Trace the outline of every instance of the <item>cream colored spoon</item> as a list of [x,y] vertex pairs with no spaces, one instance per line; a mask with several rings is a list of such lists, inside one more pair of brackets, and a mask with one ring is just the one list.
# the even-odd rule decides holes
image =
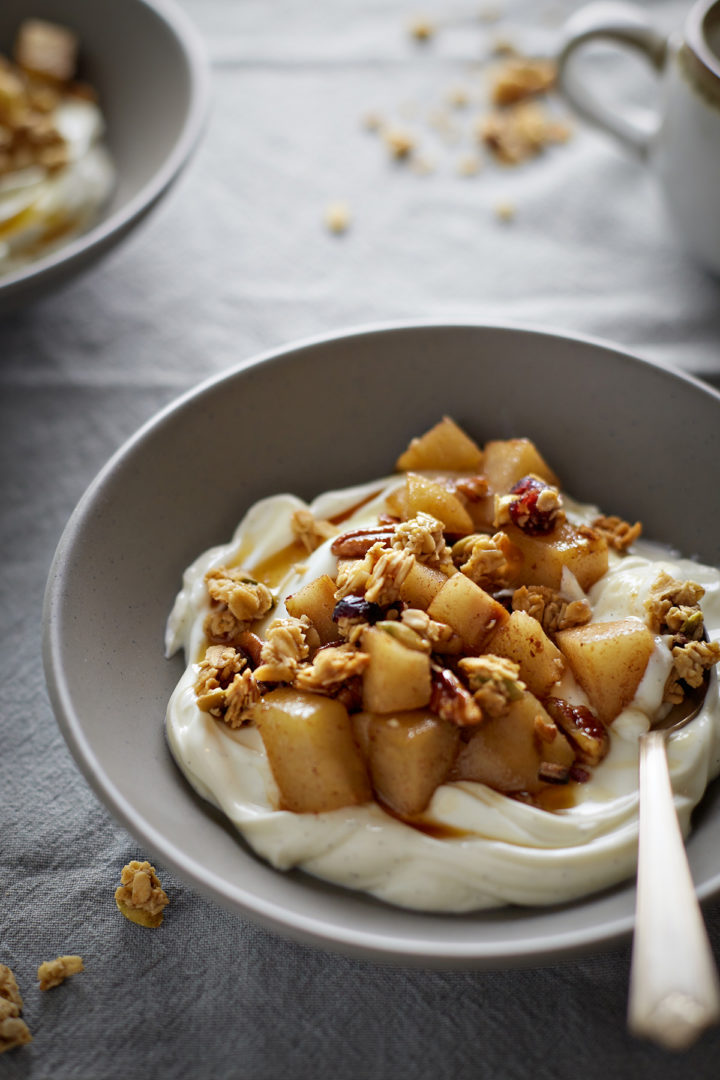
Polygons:
[[639,835],[636,914],[630,980],[628,1023],[632,1034],[651,1039],[667,1048],[679,1050],[688,1047],[709,1026],[720,1021],[720,981],[691,876],[670,783],[666,749],[667,738],[698,715],[705,692],[693,711],[677,720],[671,712],[665,722],[641,736],[639,771]]

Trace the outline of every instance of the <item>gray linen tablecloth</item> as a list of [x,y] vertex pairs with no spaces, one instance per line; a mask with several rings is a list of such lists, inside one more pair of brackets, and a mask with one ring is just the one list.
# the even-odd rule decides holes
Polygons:
[[[572,141],[513,171],[489,163],[475,176],[457,171],[471,150],[471,112],[442,110],[444,95],[458,83],[479,94],[490,43],[501,34],[526,51],[553,50],[561,21],[577,4],[507,0],[498,23],[480,19],[476,2],[430,0],[422,6],[440,31],[424,46],[410,39],[406,26],[419,9],[403,0],[184,0],[213,61],[214,97],[207,136],[178,187],[140,233],[91,274],[51,297],[0,322],[2,489],[0,784],[0,960],[15,969],[35,1042],[0,1058],[0,1076],[12,1078],[239,1077],[254,1080],[293,1078],[486,1078],[716,1077],[720,1032],[714,1030],[685,1055],[672,1055],[630,1039],[625,1030],[629,948],[533,970],[477,974],[398,970],[311,950],[270,935],[195,894],[161,866],[157,869],[173,901],[161,932],[136,929],[118,915],[111,896],[123,863],[144,853],[96,800],[70,758],[47,701],[40,659],[41,599],[53,548],[77,499],[113,450],[159,407],[206,376],[270,347],[312,334],[376,320],[433,316],[520,320],[607,338],[720,383],[720,286],[688,261],[672,235],[651,177],[606,137],[578,124]],[[414,129],[436,170],[423,176],[391,160],[377,136],[364,130],[360,118],[371,109]],[[82,954],[87,972],[46,996],[34,988],[37,963],[58,953]],[[617,90],[645,102],[650,90],[641,65],[600,57]],[[334,236],[322,224],[326,205],[345,198],[354,218],[348,233]],[[647,3],[665,28],[679,22],[685,3]],[[705,911],[716,952],[720,955],[720,905]],[[502,221],[496,209],[510,202],[514,220]]]

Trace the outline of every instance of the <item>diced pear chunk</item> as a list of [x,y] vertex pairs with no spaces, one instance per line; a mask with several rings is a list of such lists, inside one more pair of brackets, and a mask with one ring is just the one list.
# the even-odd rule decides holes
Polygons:
[[514,661],[519,665],[521,678],[533,694],[539,698],[544,698],[563,675],[565,664],[563,655],[546,634],[538,620],[523,611],[519,610],[511,613],[508,619],[494,631],[486,646],[487,651]]
[[420,437],[412,439],[407,449],[397,460],[396,465],[397,470],[479,471],[482,465],[483,455],[476,443],[449,417],[445,417]]
[[557,644],[565,656],[598,717],[606,725],[610,724],[624,708],[631,704],[655,646],[654,635],[640,619],[629,617],[624,619],[601,623],[592,623],[563,630],[556,635]]
[[416,608],[427,609],[434,598],[448,579],[447,575],[441,571],[416,561],[400,586],[400,593],[401,599]]
[[459,728],[427,710],[415,710],[407,712],[381,716],[365,713],[357,714],[353,719],[359,730],[366,732],[368,761],[373,787],[378,797],[388,806],[399,814],[408,816],[418,814],[426,808],[436,788],[446,780],[455,757],[460,737]]
[[445,531],[459,535],[465,535],[473,531],[473,521],[461,498],[440,481],[411,472],[407,474],[407,513],[411,518],[422,511],[442,522]]
[[526,438],[488,441],[485,446],[484,473],[492,490],[497,493],[507,493],[521,479],[531,473],[550,484],[559,487],[559,480],[542,457],[532,441]]
[[462,747],[452,771],[452,780],[472,780],[483,783],[500,792],[524,792],[535,794],[548,785],[539,775],[541,764],[548,763],[568,770],[574,761],[574,751],[541,704],[530,692],[526,690],[521,698],[512,703],[507,715],[487,719],[474,730],[468,742]]
[[582,589],[586,591],[608,570],[608,547],[606,539],[595,530],[585,526],[576,526],[567,521],[559,523],[550,533],[532,536],[511,523],[502,527],[505,535],[502,547],[508,561],[509,585],[542,585],[558,590],[561,584],[563,567],[567,567],[575,576]]
[[377,627],[370,627],[364,630],[361,641],[361,649],[371,658],[363,674],[363,705],[366,710],[376,713],[391,713],[421,708],[429,704],[431,692],[430,654],[409,648],[390,634]]
[[453,628],[470,652],[479,652],[494,629],[505,622],[509,616],[507,610],[463,573],[456,573],[447,579],[426,610],[431,618],[439,622],[445,623]]
[[339,635],[337,626],[332,617],[336,602],[335,598],[336,584],[329,575],[324,574],[309,582],[285,600],[286,609],[291,616],[299,618],[303,615],[307,615],[317,631],[323,645],[337,640]]
[[256,713],[256,723],[263,740],[272,772],[280,792],[282,809],[300,813],[323,812],[370,801],[372,794],[363,757],[354,740],[352,725],[346,709],[340,702],[326,696],[282,687],[266,694]]

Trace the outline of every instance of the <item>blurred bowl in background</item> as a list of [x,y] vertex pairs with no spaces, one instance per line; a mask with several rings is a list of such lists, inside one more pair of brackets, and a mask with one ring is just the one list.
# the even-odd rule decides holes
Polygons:
[[200,40],[182,12],[166,0],[102,0],[101,4],[78,0],[4,0],[0,8],[0,53],[9,57],[17,30],[23,20],[36,17],[66,26],[79,36],[80,48],[79,76],[97,91],[106,126],[104,140],[116,169],[115,187],[104,208],[86,231],[19,269],[0,277],[0,314],[35,299],[89,267],[128,234],[161,199],[184,166],[198,141],[206,113],[208,74]]

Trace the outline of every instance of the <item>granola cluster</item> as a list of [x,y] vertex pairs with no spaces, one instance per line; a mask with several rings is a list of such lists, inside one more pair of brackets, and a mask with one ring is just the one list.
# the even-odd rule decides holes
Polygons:
[[11,969],[4,964],[0,964],[0,1053],[28,1043],[32,1040],[32,1036],[27,1025],[20,1015],[23,1007],[23,1001],[19,991],[15,977]]
[[170,901],[163,888],[154,867],[147,861],[132,860],[121,870],[121,885],[115,890],[115,900],[119,909],[126,918],[139,925],[155,928],[162,923],[164,909]]
[[291,529],[296,540],[303,544],[309,554],[328,539],[336,535],[338,528],[325,519],[317,519],[308,509],[298,509],[291,516]]
[[568,600],[557,590],[544,586],[521,586],[512,593],[512,609],[526,612],[540,623],[546,633],[553,634],[560,630],[575,626],[583,625],[590,621],[592,612],[588,599]]
[[680,704],[684,699],[688,689],[698,689],[705,681],[708,670],[720,662],[720,643],[706,641],[703,613],[699,603],[705,592],[702,586],[690,580],[679,581],[663,570],[651,588],[646,605],[650,627],[657,633],[669,635],[673,665],[665,687],[664,700],[672,704]]
[[642,524],[638,521],[632,525],[618,516],[611,516],[601,515],[592,520],[592,527],[606,537],[608,544],[616,550],[622,552],[626,551],[640,536],[642,532]]
[[46,991],[62,984],[67,978],[84,970],[83,959],[77,955],[62,955],[53,960],[44,962],[39,965],[37,973],[40,991]]

